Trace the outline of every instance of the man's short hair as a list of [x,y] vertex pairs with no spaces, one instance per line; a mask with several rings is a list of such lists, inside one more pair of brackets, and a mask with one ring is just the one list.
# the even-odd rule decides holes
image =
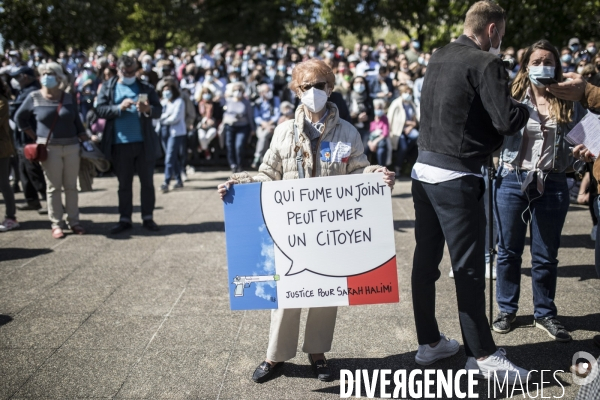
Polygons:
[[504,22],[506,18],[506,12],[497,4],[488,0],[485,0],[474,3],[467,12],[464,24],[464,28],[474,34],[477,35],[484,33],[486,27],[491,23],[498,25]]
[[119,59],[117,65],[117,66],[119,70],[124,69],[122,68],[128,69],[132,67],[137,67],[137,60],[134,58],[127,55],[122,55]]

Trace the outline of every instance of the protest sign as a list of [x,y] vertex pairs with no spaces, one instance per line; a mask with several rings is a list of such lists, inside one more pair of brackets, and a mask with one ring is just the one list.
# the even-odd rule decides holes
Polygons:
[[391,190],[383,183],[383,174],[377,173],[233,185],[224,199],[225,223],[230,291],[231,310],[320,307],[398,302],[398,291],[391,197]]

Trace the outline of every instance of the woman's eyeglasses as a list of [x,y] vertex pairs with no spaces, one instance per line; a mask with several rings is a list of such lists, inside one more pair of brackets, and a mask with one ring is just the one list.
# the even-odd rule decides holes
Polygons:
[[325,82],[319,82],[312,84],[308,84],[300,85],[299,88],[303,91],[301,92],[305,92],[313,88],[321,90],[325,90],[327,83]]

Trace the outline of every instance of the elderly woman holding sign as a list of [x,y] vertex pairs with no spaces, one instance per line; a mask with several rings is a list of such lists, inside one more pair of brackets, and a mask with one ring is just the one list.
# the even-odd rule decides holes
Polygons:
[[[297,109],[294,120],[286,121],[276,128],[270,147],[266,154],[256,176],[252,177],[245,172],[235,174],[225,183],[218,186],[219,195],[223,198],[231,184],[244,183],[376,172],[384,172],[384,182],[392,189],[395,179],[394,173],[389,171],[384,167],[370,165],[365,155],[361,137],[357,130],[349,123],[340,119],[337,107],[327,100],[335,84],[334,72],[322,61],[312,59],[296,65],[292,73],[291,87],[301,100],[302,106]],[[298,341],[300,315],[301,309],[278,309],[272,311],[269,342],[266,360],[257,367],[252,378],[256,382],[263,382],[271,378],[285,361],[295,357]],[[333,376],[327,364],[324,353],[330,351],[337,311],[336,307],[309,308],[304,338],[303,351],[308,353],[308,358],[319,380],[326,381],[332,380]],[[325,148],[327,143],[329,151],[321,150]]]

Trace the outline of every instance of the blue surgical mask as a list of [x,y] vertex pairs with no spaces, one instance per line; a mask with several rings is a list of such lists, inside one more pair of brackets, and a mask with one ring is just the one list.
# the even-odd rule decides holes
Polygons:
[[363,93],[365,90],[365,85],[363,84],[354,84],[353,87],[354,91],[358,93]]
[[572,56],[569,54],[565,54],[561,56],[561,61],[565,63],[570,64],[572,61]]
[[170,100],[172,97],[172,92],[169,90],[163,90],[162,94],[164,99]]
[[202,99],[205,101],[210,101],[212,99],[212,95],[207,93],[206,93],[202,95]]
[[278,71],[284,71],[286,70],[286,66],[284,65],[278,65],[277,68]]
[[533,66],[529,68],[529,77],[531,82],[537,87],[542,88],[546,86],[537,80],[539,78],[555,78],[555,67],[547,66]]
[[122,83],[129,86],[130,85],[134,84],[136,80],[136,77],[134,76],[132,77],[121,77],[121,79]]
[[41,79],[40,80],[42,85],[50,89],[56,87],[58,84],[58,80],[57,82],[56,76],[50,75],[42,75]]
[[374,112],[375,116],[379,117],[383,116],[384,112],[384,111],[380,109],[378,109],[374,110]]

